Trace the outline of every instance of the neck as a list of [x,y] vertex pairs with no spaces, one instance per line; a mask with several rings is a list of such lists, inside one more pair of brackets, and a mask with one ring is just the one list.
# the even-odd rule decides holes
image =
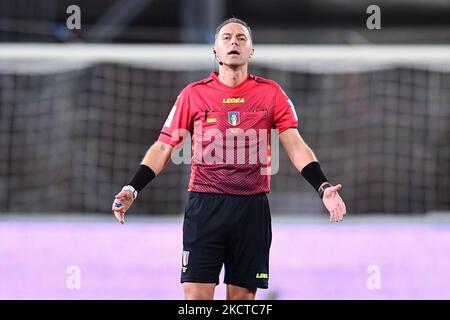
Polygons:
[[247,78],[247,65],[243,66],[239,66],[238,68],[232,68],[229,66],[224,65],[219,67],[219,80],[224,84],[231,87],[237,86]]

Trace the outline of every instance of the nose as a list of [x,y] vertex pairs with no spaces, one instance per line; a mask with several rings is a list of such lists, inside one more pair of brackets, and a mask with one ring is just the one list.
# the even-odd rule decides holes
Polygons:
[[229,44],[234,45],[239,45],[239,43],[237,39],[237,36],[232,36],[231,43]]

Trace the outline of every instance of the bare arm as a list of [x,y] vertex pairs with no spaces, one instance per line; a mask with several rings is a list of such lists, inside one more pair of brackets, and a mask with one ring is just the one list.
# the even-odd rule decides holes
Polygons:
[[292,128],[287,130],[280,134],[280,140],[290,159],[293,165],[301,172],[304,167],[308,164],[313,161],[317,161],[317,159],[310,147],[306,144],[300,135],[297,129]]
[[[280,134],[280,140],[290,159],[294,166],[301,172],[305,166],[314,161],[318,161],[310,147],[304,142],[297,129],[291,128]],[[346,213],[346,208],[344,203],[338,192],[342,187],[339,183],[338,185],[327,188],[323,195],[323,202],[330,214],[330,221],[342,221],[343,217]]]
[[[163,169],[164,169],[170,160],[172,151],[175,148],[170,145],[158,140],[149,148],[140,164],[150,167],[157,176]],[[132,192],[129,190],[121,190],[115,197],[112,207],[115,216],[123,225],[126,211],[130,208],[134,200]]]
[[152,169],[155,173],[157,175],[164,169],[170,160],[172,151],[175,148],[170,145],[158,140],[149,148],[140,164],[146,165]]

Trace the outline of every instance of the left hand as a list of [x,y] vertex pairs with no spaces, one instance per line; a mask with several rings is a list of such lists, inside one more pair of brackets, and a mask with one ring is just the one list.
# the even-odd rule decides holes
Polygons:
[[325,189],[323,196],[323,202],[330,214],[330,222],[335,221],[335,222],[342,221],[346,212],[346,207],[344,202],[338,193],[338,191],[342,189],[342,184],[337,184],[339,185],[329,187]]

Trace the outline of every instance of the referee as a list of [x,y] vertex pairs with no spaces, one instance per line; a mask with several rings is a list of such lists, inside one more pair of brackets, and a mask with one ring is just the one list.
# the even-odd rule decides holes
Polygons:
[[[257,288],[268,289],[269,271],[269,252],[272,238],[271,219],[267,194],[270,190],[270,174],[262,174],[262,168],[270,169],[270,160],[253,163],[249,161],[256,149],[264,147],[264,139],[245,139],[244,145],[234,144],[233,134],[238,135],[243,132],[269,133],[272,128],[278,130],[280,140],[292,163],[307,181],[314,187],[330,214],[330,221],[341,221],[346,213],[345,204],[337,192],[342,188],[340,184],[333,186],[327,180],[313,152],[302,139],[297,129],[298,121],[293,104],[277,83],[248,73],[248,64],[254,53],[250,27],[243,21],[233,17],[222,23],[216,30],[213,52],[219,64],[219,73],[212,72],[208,78],[187,85],[180,93],[162,129],[158,140],[150,147],[132,179],[115,197],[112,209],[116,218],[123,224],[125,214],[139,193],[169,162],[173,148],[180,145],[185,136],[179,132],[187,132],[191,134],[194,153],[183,226],[183,250],[181,262],[181,279],[186,299],[213,299],[215,287],[219,282],[219,275],[223,264],[225,268],[224,281],[227,285],[227,299],[255,299]],[[242,151],[249,155],[245,162],[242,158]],[[270,151],[265,156],[270,159]],[[211,138],[211,131],[216,138]],[[267,144],[266,151],[271,150]]]

